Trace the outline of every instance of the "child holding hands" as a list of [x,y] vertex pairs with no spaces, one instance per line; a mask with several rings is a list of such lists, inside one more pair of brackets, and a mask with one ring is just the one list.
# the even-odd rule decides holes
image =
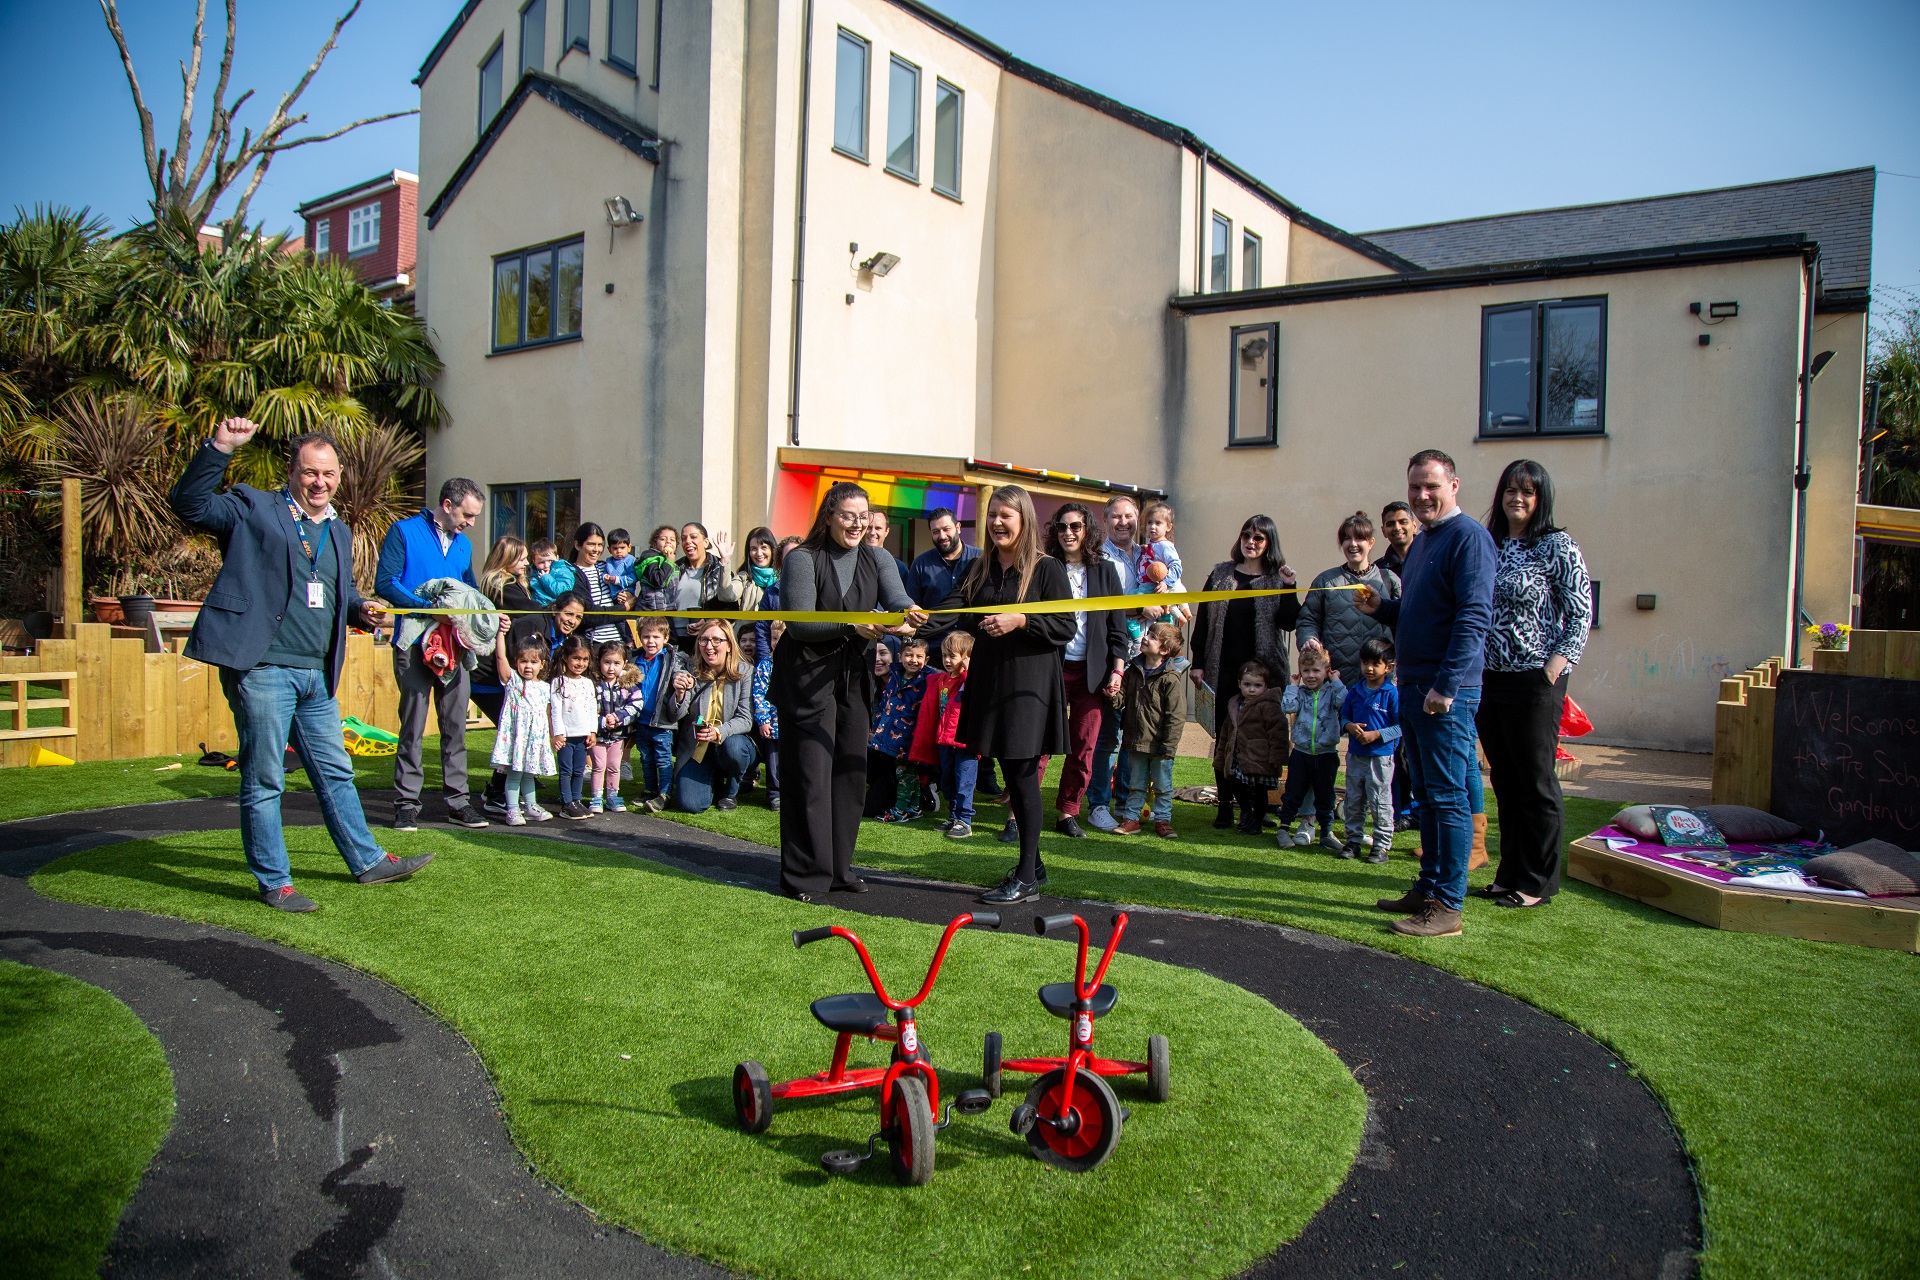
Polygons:
[[555,775],[556,767],[550,736],[550,703],[553,689],[543,677],[549,657],[546,643],[539,635],[523,635],[511,651],[510,662],[512,673],[504,690],[491,761],[495,768],[507,770],[504,795],[508,826],[551,820],[552,815],[536,803],[536,777]]
[[577,632],[566,636],[555,657],[557,673],[551,682],[550,726],[558,770],[562,817],[581,821],[591,816],[581,799],[590,747],[594,746],[597,700],[594,681],[587,675],[592,661],[592,648],[585,636]]
[[1373,825],[1372,847],[1364,861],[1374,864],[1386,863],[1394,834],[1393,789],[1394,751],[1400,737],[1398,693],[1392,679],[1395,652],[1391,640],[1374,636],[1361,645],[1359,663],[1362,681],[1347,693],[1340,712],[1347,737],[1345,812],[1346,841],[1340,857],[1355,859],[1365,841],[1364,822],[1370,812]]
[[1151,795],[1151,818],[1155,835],[1169,839],[1178,838],[1172,824],[1173,762],[1185,720],[1185,673],[1189,664],[1181,656],[1183,644],[1179,628],[1168,622],[1157,622],[1146,628],[1139,655],[1130,662],[1123,676],[1121,695],[1125,785],[1117,810],[1122,819],[1112,834],[1131,835],[1142,831],[1141,815]]

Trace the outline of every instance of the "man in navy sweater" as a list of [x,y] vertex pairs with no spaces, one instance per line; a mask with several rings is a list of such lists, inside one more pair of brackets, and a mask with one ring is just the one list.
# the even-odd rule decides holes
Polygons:
[[230,418],[218,423],[210,440],[198,450],[168,496],[171,507],[187,523],[218,538],[223,566],[207,595],[185,650],[187,656],[216,666],[238,730],[242,846],[265,905],[287,912],[313,912],[317,905],[293,888],[281,817],[285,750],[291,744],[312,784],[330,835],[357,882],[367,885],[405,880],[431,860],[431,853],[401,859],[379,848],[368,828],[344,745],[336,694],[349,622],[371,630],[382,610],[360,597],[353,583],[352,535],[330,502],[341,478],[337,446],[324,432],[300,435],[290,443],[287,485],[271,493],[242,484],[218,491],[234,452],[259,430],[249,419]]
[[1497,552],[1488,530],[1462,512],[1457,502],[1459,483],[1452,458],[1436,449],[1415,454],[1408,464],[1409,505],[1423,528],[1406,555],[1399,600],[1385,600],[1363,589],[1355,605],[1394,629],[1402,726],[1419,812],[1422,847],[1420,878],[1405,896],[1378,901],[1380,909],[1409,915],[1392,926],[1395,932],[1426,938],[1460,934],[1473,828],[1467,786],[1468,769],[1477,769],[1475,715],[1480,699],[1486,634],[1491,622]]
[[[421,806],[423,741],[429,704],[433,705],[440,730],[443,785],[450,823],[466,827],[486,827],[490,823],[472,808],[468,794],[465,730],[470,688],[468,670],[456,661],[449,679],[441,680],[427,667],[419,641],[404,648],[394,645],[394,672],[399,691],[400,741],[394,761],[394,831],[416,831]],[[437,507],[395,523],[384,537],[374,585],[379,596],[400,609],[433,607],[415,591],[429,581],[448,577],[476,587],[472,547],[464,531],[473,525],[484,506],[481,491],[472,480],[456,477],[443,483]]]

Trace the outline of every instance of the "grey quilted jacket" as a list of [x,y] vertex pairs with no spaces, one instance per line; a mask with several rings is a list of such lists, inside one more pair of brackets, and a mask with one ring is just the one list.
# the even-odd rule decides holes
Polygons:
[[[1334,669],[1349,688],[1361,682],[1359,666],[1360,648],[1374,636],[1391,640],[1393,631],[1357,609],[1355,603],[1356,591],[1308,590],[1302,603],[1295,638],[1303,649],[1310,639],[1317,639],[1328,652]],[[1398,599],[1402,587],[1397,575],[1375,563],[1364,574],[1355,575],[1344,563],[1313,578],[1311,587],[1344,586],[1363,582],[1385,599]]]

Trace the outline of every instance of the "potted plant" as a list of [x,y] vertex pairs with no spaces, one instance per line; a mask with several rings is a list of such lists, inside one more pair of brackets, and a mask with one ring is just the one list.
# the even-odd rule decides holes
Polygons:
[[119,570],[114,579],[113,590],[120,603],[124,626],[145,626],[151,620],[156,604],[154,588],[165,589],[165,581],[146,569],[129,565]]
[[1850,624],[1826,622],[1806,627],[1806,633],[1814,640],[1816,648],[1821,650],[1838,651],[1847,650],[1851,629]]

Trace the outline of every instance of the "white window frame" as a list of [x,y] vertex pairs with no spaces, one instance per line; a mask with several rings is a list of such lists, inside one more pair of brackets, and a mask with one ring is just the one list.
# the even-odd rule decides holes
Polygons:
[[373,250],[380,245],[381,201],[377,200],[349,209],[347,251],[350,255]]
[[[934,158],[932,178],[932,191],[957,201],[961,199],[961,187],[964,133],[965,91],[943,79],[936,77],[933,131],[934,139]],[[941,163],[942,153],[939,128],[939,108],[944,95],[950,95],[955,104],[954,127],[952,145],[953,182],[950,186],[941,180]]]
[[313,245],[313,251],[316,256],[326,256],[330,254],[330,243],[331,213],[316,220],[314,224]]

